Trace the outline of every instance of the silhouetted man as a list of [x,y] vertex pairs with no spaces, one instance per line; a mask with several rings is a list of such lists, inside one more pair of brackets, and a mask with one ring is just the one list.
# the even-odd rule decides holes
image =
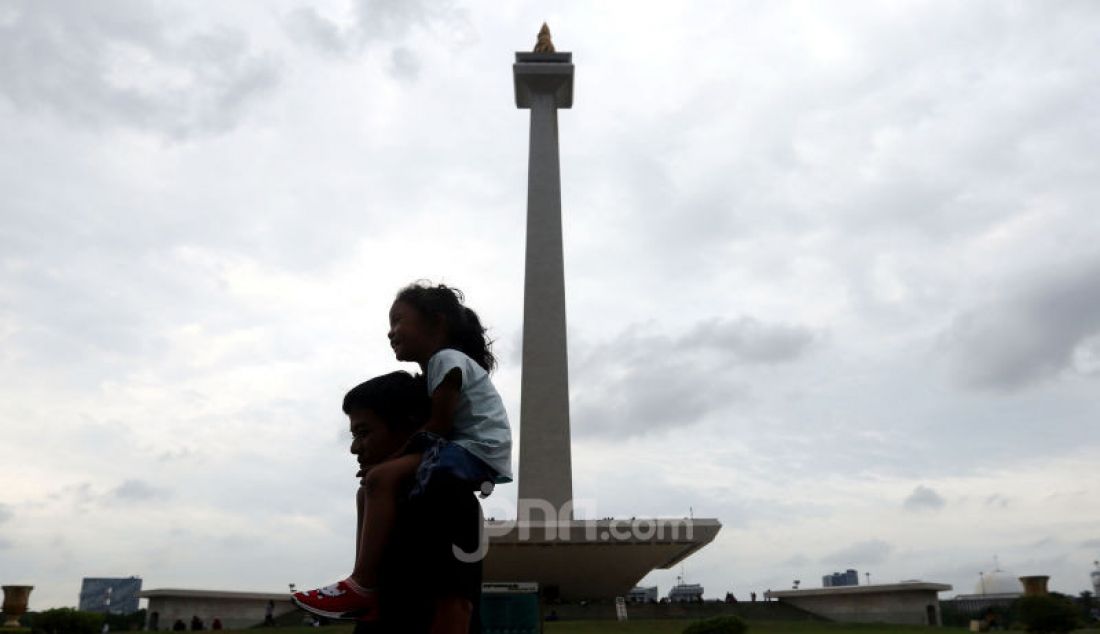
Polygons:
[[[467,634],[475,626],[482,574],[482,561],[462,562],[455,557],[454,546],[469,554],[477,550],[482,522],[480,506],[474,493],[460,483],[435,478],[430,489],[413,501],[403,497],[399,504],[398,519],[382,564],[380,579],[381,618],[378,622],[357,624],[355,634],[401,633],[406,634]],[[348,416],[352,436],[351,452],[356,455],[360,468],[356,476],[363,479],[370,468],[397,452],[426,421],[430,404],[424,382],[404,372],[393,372],[370,380],[354,388],[345,396],[343,410]],[[356,535],[358,540],[365,510],[365,493],[362,479],[357,498],[358,522]]]

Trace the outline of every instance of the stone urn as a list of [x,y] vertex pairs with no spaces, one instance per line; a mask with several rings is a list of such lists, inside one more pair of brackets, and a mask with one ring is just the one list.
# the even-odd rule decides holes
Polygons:
[[1050,577],[1045,575],[1036,575],[1032,576],[1025,576],[1018,578],[1023,585],[1025,596],[1044,596],[1048,595],[1048,582]]
[[2,627],[19,627],[19,618],[25,614],[27,610],[29,595],[34,586],[12,585],[2,586],[3,594],[3,623]]

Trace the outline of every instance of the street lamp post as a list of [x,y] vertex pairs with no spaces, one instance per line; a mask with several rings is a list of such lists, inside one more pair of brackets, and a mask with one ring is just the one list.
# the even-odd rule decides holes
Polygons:
[[102,629],[102,634],[107,634],[109,631],[109,624],[107,620],[110,614],[111,597],[114,588],[108,585],[104,599],[104,621]]

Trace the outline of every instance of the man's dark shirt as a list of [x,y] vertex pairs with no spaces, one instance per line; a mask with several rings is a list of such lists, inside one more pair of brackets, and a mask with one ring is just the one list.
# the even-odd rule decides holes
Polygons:
[[397,522],[384,554],[380,572],[381,622],[356,624],[355,634],[420,633],[429,631],[434,615],[434,602],[439,597],[461,597],[472,601],[475,613],[470,632],[475,632],[482,577],[482,562],[463,563],[454,557],[452,544],[471,554],[478,548],[482,521],[478,499],[468,487],[439,478],[426,493],[412,501],[402,496],[397,508]]

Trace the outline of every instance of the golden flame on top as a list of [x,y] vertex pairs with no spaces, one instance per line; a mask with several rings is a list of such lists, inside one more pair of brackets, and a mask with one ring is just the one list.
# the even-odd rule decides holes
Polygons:
[[539,30],[536,43],[533,52],[538,53],[555,53],[555,48],[551,39],[551,34],[548,25],[544,22]]

